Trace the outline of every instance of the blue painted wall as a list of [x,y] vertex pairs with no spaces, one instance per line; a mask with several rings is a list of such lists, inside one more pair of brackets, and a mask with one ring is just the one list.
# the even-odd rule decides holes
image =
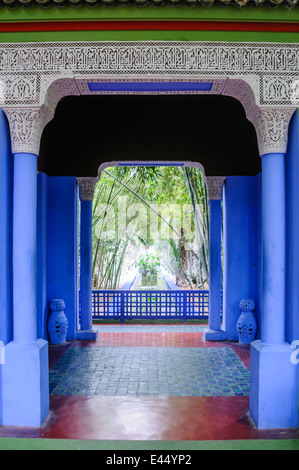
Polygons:
[[261,306],[262,284],[262,175],[261,173],[255,177],[256,183],[256,296],[255,301],[256,305],[255,314],[257,321],[257,325],[258,327],[257,332],[256,339],[260,339],[261,335]]
[[11,340],[13,332],[12,319],[12,219],[13,197],[13,158],[11,154],[11,150],[8,124],[3,111],[0,111],[0,338],[5,344]]
[[78,210],[78,197],[76,181],[76,177],[48,177],[47,205],[48,209],[47,228],[47,301],[48,305],[52,298],[63,298],[66,304],[65,313],[68,319],[69,325],[67,340],[74,340],[77,326],[78,292],[77,262],[78,246],[78,222],[77,218]]
[[227,334],[227,339],[233,341],[238,341],[238,336],[236,326],[240,313],[239,303],[242,298],[254,298],[256,305],[255,315],[259,318],[259,310],[260,306],[259,291],[257,287],[259,275],[258,274],[260,267],[257,260],[259,241],[259,209],[258,209],[260,197],[259,188],[259,177],[229,177],[226,178],[224,190],[223,203],[223,253],[224,257],[223,262],[223,328]]
[[299,119],[298,109],[291,121],[289,128],[289,135],[287,152],[286,157],[286,341],[291,342],[294,340],[299,340]]
[[[9,129],[7,121],[3,111],[0,110],[0,340],[5,344],[11,341],[13,333],[12,302],[12,218],[13,196],[13,159],[11,152]],[[0,426],[2,422],[2,367],[0,364]]]
[[48,176],[43,173],[39,173],[37,179],[37,274],[37,309],[38,313],[37,326],[38,331],[37,334],[38,338],[48,339],[47,326],[48,311],[47,292],[47,212],[48,190]]
[[75,288],[77,289],[76,306],[76,330],[79,330],[80,324],[79,326],[80,316],[80,309],[79,292],[80,288],[79,281],[80,281],[79,276],[79,256],[80,252],[79,248],[80,240],[80,228],[79,230],[80,222],[80,207],[79,188],[77,184],[76,186],[75,193],[76,215],[74,231],[75,241],[75,247],[74,245],[76,263],[75,274]]

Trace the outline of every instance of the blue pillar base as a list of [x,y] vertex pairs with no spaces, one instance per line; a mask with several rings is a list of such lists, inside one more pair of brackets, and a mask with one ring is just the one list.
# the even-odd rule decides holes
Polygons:
[[226,340],[226,334],[223,330],[219,330],[205,329],[203,332],[203,336],[206,341],[222,341]]
[[79,340],[83,340],[96,341],[96,340],[98,336],[98,331],[95,329],[90,329],[88,330],[80,330],[76,331],[76,339]]
[[13,341],[9,343],[5,346],[5,359],[2,367],[3,389],[3,425],[12,426],[41,427],[49,412],[49,377],[48,354],[48,342],[42,339],[38,339],[35,343],[21,343]]
[[250,386],[250,415],[258,429],[270,429],[298,427],[298,365],[291,363],[291,355],[293,351],[288,343],[274,345],[261,343],[260,339],[251,343],[250,356],[251,381]]

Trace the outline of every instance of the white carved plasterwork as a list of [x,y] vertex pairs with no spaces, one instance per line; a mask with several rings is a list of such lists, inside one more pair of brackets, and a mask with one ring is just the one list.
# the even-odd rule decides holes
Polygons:
[[253,116],[252,121],[256,130],[259,150],[260,156],[269,153],[285,153],[287,148],[288,134],[288,129],[291,118],[297,108],[278,108],[272,107],[270,108],[260,108],[257,113]]
[[98,181],[99,181],[99,177],[79,177],[78,176],[77,181],[79,188],[79,192],[80,200],[83,201],[93,201],[94,195],[95,186]]
[[210,176],[206,177],[206,183],[208,192],[208,196],[209,200],[221,200],[222,198],[223,185],[225,181],[226,177],[218,176]]
[[[252,87],[254,77],[254,90],[256,105],[291,105],[290,97],[293,81],[299,79],[299,45],[295,43],[291,44],[279,43],[250,43],[145,41],[138,42],[73,42],[51,43],[6,43],[0,45],[0,104],[8,106],[17,104],[28,105],[45,105],[45,97],[51,82],[60,79],[79,77],[93,79],[105,76],[121,79],[165,77],[169,79],[180,76],[191,79],[215,78],[215,85],[218,78],[229,79],[240,77]],[[64,90],[68,94],[76,92],[69,81],[72,91]],[[61,96],[63,86],[57,95]]]
[[7,101],[8,96],[10,103],[15,104],[34,104],[37,102],[39,91],[38,81],[38,77],[35,75],[21,76],[7,75],[4,81],[3,77],[0,82],[0,98],[1,102]]
[[[296,76],[271,76],[267,75],[263,76],[262,80],[263,94],[263,101],[269,104],[273,104],[273,105],[285,103],[290,103],[295,104],[293,101],[293,95],[292,91],[295,83],[299,80],[299,74]],[[296,102],[299,103],[299,101]]]
[[31,153],[39,155],[40,141],[43,130],[46,125],[53,116],[43,107],[25,107],[23,108],[19,107],[17,108],[3,108],[3,110],[6,115],[9,122],[12,147],[12,153]]
[[259,78],[256,76],[252,76],[250,77],[246,77],[246,82],[243,78],[245,77],[236,77],[233,79],[228,79],[225,84],[222,94],[228,96],[235,98],[242,104],[246,114],[247,119],[249,119],[255,111],[257,104],[260,101],[259,96]]
[[74,96],[80,94],[77,87],[75,80],[71,77],[69,77],[58,79],[54,76],[43,76],[41,79],[41,88],[43,95],[41,96],[41,100],[46,108],[53,114],[59,101],[66,96]]
[[[244,107],[247,118],[253,122],[259,135],[260,150],[269,147],[278,148],[277,139],[283,132],[277,132],[281,122],[276,114],[272,113],[273,125],[269,125],[269,119],[258,117],[264,108],[288,108],[299,105],[299,43],[255,43],[166,41],[104,42],[9,43],[0,44],[0,106],[4,107],[11,123],[13,136],[13,147],[25,151],[29,148],[39,148],[40,130],[45,126],[45,115],[33,113],[33,109],[46,109],[52,116],[60,99],[69,95],[87,94],[87,81],[160,81],[206,81],[214,83],[210,91],[183,91],[179,93],[220,94],[238,99]],[[272,137],[261,136],[261,128]],[[40,115],[40,124],[36,120],[36,115]],[[174,90],[170,93],[178,93]]]

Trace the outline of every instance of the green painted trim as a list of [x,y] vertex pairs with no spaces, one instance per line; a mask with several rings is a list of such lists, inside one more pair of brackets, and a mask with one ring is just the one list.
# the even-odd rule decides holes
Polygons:
[[289,9],[283,6],[277,8],[265,7],[256,7],[249,5],[243,8],[239,8],[232,6],[220,7],[222,6],[214,6],[209,8],[205,8],[200,5],[192,7],[182,5],[176,6],[162,6],[164,7],[146,6],[142,7],[132,6],[125,7],[117,6],[106,7],[102,5],[96,5],[91,7],[87,5],[82,5],[74,7],[68,5],[60,7],[55,5],[44,7],[36,5],[28,7],[21,5],[15,8],[11,8],[4,6],[0,6],[0,16],[1,22],[30,21],[91,20],[97,20],[101,19],[110,20],[167,20],[190,20],[237,21],[290,22],[295,22],[299,21],[299,8]]
[[18,438],[0,438],[0,450],[104,450],[114,452],[121,450],[134,450],[132,451],[146,450],[150,451],[157,450],[172,450],[176,451],[181,450],[189,451],[204,450],[299,450],[299,440],[291,440],[287,439],[283,440],[278,439],[268,440],[244,440],[226,441],[222,440],[216,441],[107,441],[85,440],[55,439],[40,439]]
[[299,43],[299,33],[279,33],[241,32],[197,31],[80,31],[70,32],[42,32],[4,33],[0,33],[0,43],[29,42],[39,42],[96,41],[203,41],[236,42],[268,42]]

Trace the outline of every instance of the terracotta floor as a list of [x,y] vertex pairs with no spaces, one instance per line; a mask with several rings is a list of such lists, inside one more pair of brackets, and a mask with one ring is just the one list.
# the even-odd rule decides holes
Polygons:
[[[42,427],[37,429],[6,427],[0,428],[0,437],[24,437],[62,439],[130,440],[176,441],[262,439],[299,439],[298,430],[257,430],[248,415],[249,396],[133,396],[129,395],[119,396],[93,394],[89,396],[51,394],[50,399],[50,413]],[[114,351],[132,348],[170,348],[197,348],[229,348],[237,354],[237,361],[242,363],[242,367],[250,368],[249,347],[227,342],[211,343],[205,342],[201,332],[158,329],[135,331],[124,326],[122,331],[102,330],[96,342],[72,342],[62,346],[56,345],[50,346],[50,368],[57,366],[66,352],[78,347],[77,354],[85,348],[109,348]]]

